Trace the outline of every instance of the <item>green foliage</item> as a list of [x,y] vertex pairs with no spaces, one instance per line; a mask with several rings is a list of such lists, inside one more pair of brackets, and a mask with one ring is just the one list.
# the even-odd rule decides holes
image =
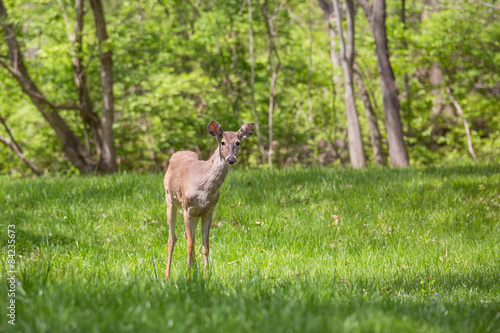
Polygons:
[[[174,150],[198,150],[205,159],[214,148],[214,143],[204,130],[209,120],[216,119],[228,130],[237,129],[243,121],[254,121],[250,91],[250,75],[248,10],[244,1],[204,1],[197,5],[191,1],[104,1],[109,38],[106,47],[113,51],[115,85],[115,141],[121,170],[153,171],[165,169],[169,157]],[[454,5],[441,4],[431,8],[422,1],[407,2],[406,27],[401,22],[401,1],[387,1],[387,27],[392,61],[401,97],[401,112],[410,156],[413,164],[427,164],[468,157],[463,126],[443,88],[448,85],[463,108],[471,128],[474,147],[480,160],[498,160],[500,143],[499,87],[500,57],[498,11],[476,4],[465,4],[457,11]],[[277,83],[278,108],[274,116],[275,164],[284,166],[342,164],[348,161],[342,86],[333,87],[332,73],[342,77],[340,67],[331,68],[326,23],[316,3],[311,1],[311,42],[309,38],[308,3],[290,0],[281,2],[270,0],[270,11],[274,15],[281,65]],[[61,1],[68,20],[67,26],[59,1],[13,1],[6,1],[10,20],[15,26],[29,72],[44,94],[55,103],[75,103],[78,99],[71,66],[71,44],[67,34],[73,31],[76,18],[72,1]],[[0,68],[0,115],[4,117],[29,158],[47,173],[71,169],[54,134],[6,70]],[[255,98],[264,145],[268,145],[268,126],[269,82],[266,31],[260,3],[253,1],[254,46],[256,59]],[[372,34],[362,10],[356,14],[356,48],[357,60],[372,98],[381,131],[385,137],[384,117]],[[99,56],[92,12],[86,3],[82,51],[91,96],[99,115],[102,109]],[[28,170],[17,157],[1,145],[0,173],[29,174]],[[84,132],[80,117],[75,111],[63,111],[62,115],[83,142]],[[254,167],[259,163],[260,153],[254,137],[245,150],[245,160]],[[308,121],[308,59],[312,47],[311,89],[310,94],[313,107],[313,123]],[[371,159],[368,129],[361,103],[357,102],[366,150]],[[444,80],[436,85],[429,78],[433,67],[441,69]],[[410,99],[406,99],[404,74],[409,77]],[[6,43],[0,42],[0,54],[7,55]]]
[[[494,165],[455,165],[450,167],[410,168],[405,170],[371,169],[360,171],[345,169],[286,169],[278,171],[241,170],[232,172],[223,187],[211,230],[211,278],[205,281],[202,267],[196,271],[189,282],[185,281],[186,251],[181,214],[178,214],[177,233],[179,239],[174,253],[171,282],[163,282],[167,250],[167,224],[161,175],[120,174],[100,177],[60,177],[31,180],[0,177],[1,258],[6,258],[6,229],[8,224],[16,224],[16,259],[18,266],[16,290],[16,327],[11,327],[4,318],[0,323],[1,332],[78,332],[111,331],[157,332],[214,331],[220,332],[251,331],[303,332],[316,331],[393,332],[457,332],[498,331],[500,292],[498,278],[500,225],[499,168]],[[5,305],[8,285],[2,264],[0,298]],[[200,253],[200,233],[198,229],[196,252]]]

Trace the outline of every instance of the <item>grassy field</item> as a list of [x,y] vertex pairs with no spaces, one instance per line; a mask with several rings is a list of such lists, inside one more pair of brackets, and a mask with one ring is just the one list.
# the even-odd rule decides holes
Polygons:
[[[178,214],[177,233],[179,237],[174,255],[172,281],[163,282],[166,265],[168,229],[166,219],[162,175],[121,174],[112,176],[44,178],[36,180],[0,178],[0,202],[2,279],[0,285],[1,315],[0,332],[323,332],[500,332],[500,167],[495,165],[412,168],[403,170],[371,169],[360,171],[341,169],[233,170],[224,184],[211,231],[211,278],[205,280],[201,259],[190,281],[186,281],[186,242],[183,236],[182,214]],[[15,243],[17,272],[15,285],[16,327],[8,324],[8,243],[8,226],[16,224]],[[201,252],[200,228],[197,232],[197,257]]]

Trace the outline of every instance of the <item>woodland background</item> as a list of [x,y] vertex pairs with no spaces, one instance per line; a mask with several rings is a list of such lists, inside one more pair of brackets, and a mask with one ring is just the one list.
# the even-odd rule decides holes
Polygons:
[[[227,130],[237,130],[243,122],[258,121],[260,131],[244,144],[243,164],[250,166],[310,166],[349,165],[352,161],[347,130],[344,71],[338,59],[342,52],[336,12],[324,14],[336,4],[343,13],[341,20],[349,52],[349,8],[354,18],[353,53],[355,104],[366,163],[355,167],[378,164],[390,166],[387,131],[373,35],[361,5],[374,6],[385,3],[385,22],[390,59],[396,83],[404,141],[411,166],[461,160],[500,161],[500,2],[493,0],[474,1],[396,0],[353,1],[227,0],[72,1],[61,0],[41,1],[0,0],[0,143],[0,174],[17,175],[90,172],[111,173],[117,171],[159,172],[166,169],[170,155],[177,150],[193,150],[206,159],[217,146],[206,130],[207,123],[214,118]],[[371,118],[380,131],[380,153],[374,149]]]

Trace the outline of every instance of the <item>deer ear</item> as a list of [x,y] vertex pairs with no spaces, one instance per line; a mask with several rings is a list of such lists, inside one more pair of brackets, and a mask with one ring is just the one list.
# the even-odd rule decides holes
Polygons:
[[208,131],[210,135],[218,139],[219,141],[222,137],[223,133],[222,126],[217,122],[213,120],[208,124]]
[[252,121],[251,123],[247,123],[243,125],[240,129],[237,134],[240,139],[247,139],[251,137],[253,135],[254,131],[254,124]]

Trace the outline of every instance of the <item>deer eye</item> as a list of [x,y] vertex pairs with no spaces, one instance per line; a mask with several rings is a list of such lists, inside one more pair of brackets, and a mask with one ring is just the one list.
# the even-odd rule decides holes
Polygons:
[[224,146],[225,144],[224,140],[223,142],[222,140],[221,145]]
[[240,141],[236,141],[236,145],[239,146],[240,145]]

